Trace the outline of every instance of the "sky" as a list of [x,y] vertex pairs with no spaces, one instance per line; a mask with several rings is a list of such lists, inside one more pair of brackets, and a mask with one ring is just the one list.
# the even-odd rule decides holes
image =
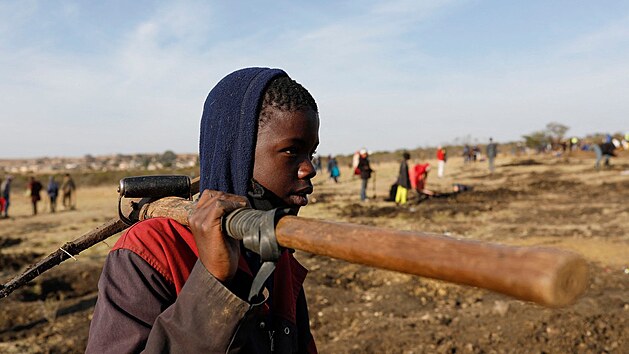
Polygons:
[[569,135],[583,136],[595,132],[629,132],[629,1],[468,1],[404,0],[372,1],[122,1],[68,1],[0,0],[0,158],[95,155],[174,152],[197,153],[199,126],[205,96],[222,77],[244,66],[280,67],[309,90],[317,101],[321,122],[319,155],[347,154],[364,147],[372,151],[389,151],[447,144],[468,140],[484,144],[490,136],[499,142],[514,141],[555,121],[570,126]]

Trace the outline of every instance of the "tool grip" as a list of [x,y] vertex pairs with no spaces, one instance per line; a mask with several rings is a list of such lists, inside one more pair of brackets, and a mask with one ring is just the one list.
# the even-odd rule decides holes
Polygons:
[[157,199],[165,197],[174,196],[185,198],[190,198],[191,192],[191,182],[189,177],[184,175],[153,175],[149,176],[144,176],[126,177],[120,180],[120,184],[118,190],[120,197],[129,198],[150,198]]

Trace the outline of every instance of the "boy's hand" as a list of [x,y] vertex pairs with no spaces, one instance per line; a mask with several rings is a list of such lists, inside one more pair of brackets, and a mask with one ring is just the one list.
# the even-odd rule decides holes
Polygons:
[[248,201],[245,197],[212,190],[204,190],[198,202],[196,208],[188,220],[198,248],[199,258],[208,271],[216,278],[223,283],[229,282],[237,271],[240,254],[239,241],[231,238],[223,233],[221,222],[223,216],[236,209],[249,206]]

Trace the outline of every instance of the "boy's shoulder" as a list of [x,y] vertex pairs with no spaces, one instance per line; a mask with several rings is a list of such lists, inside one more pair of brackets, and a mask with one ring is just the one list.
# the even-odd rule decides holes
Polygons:
[[137,223],[132,226],[121,236],[112,249],[112,251],[123,249],[128,250],[140,256],[179,290],[197,260],[198,254],[193,234],[188,228],[169,218],[152,218]]

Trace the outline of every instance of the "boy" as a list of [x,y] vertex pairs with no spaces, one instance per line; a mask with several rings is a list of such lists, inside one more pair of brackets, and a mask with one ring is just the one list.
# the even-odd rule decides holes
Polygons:
[[296,212],[308,203],[307,195],[313,192],[312,178],[317,174],[311,160],[318,143],[319,118],[316,103],[307,90],[278,69],[246,68],[228,75],[213,88],[205,103],[201,124],[200,153],[202,194],[193,215],[189,218],[190,230],[167,218],[152,219],[134,225],[120,239],[108,257],[99,282],[99,296],[91,326],[87,353],[118,352],[244,352],[248,353],[287,352],[315,353],[316,349],[309,327],[308,311],[302,285],[307,271],[295,260],[290,252],[284,249],[274,274],[265,282],[268,298],[250,303],[246,299],[254,277],[260,265],[258,256],[245,250],[241,244],[222,233],[221,217],[244,205],[263,210],[286,206]]

